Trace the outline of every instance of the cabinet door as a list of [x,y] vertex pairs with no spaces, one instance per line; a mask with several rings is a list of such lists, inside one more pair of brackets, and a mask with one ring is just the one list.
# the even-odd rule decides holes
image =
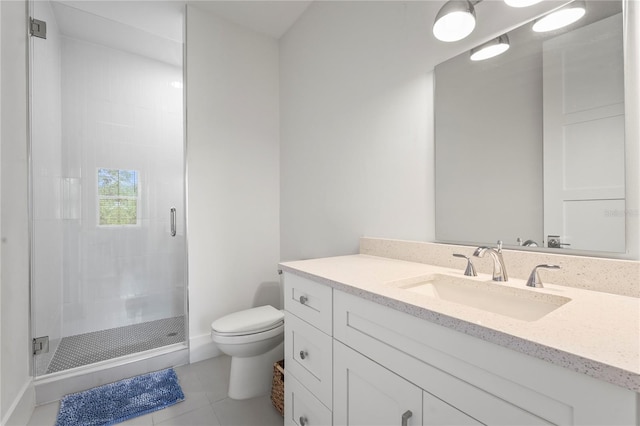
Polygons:
[[422,390],[413,384],[403,379],[385,368],[338,342],[334,341],[334,425],[389,426],[417,426],[422,424]]
[[484,424],[469,416],[457,409],[429,393],[425,391],[423,394],[423,426],[469,426],[482,425]]

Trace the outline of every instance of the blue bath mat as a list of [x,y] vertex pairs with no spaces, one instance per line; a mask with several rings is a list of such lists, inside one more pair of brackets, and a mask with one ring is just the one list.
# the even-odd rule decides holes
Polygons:
[[174,369],[166,369],[101,386],[78,393],[67,395],[61,400],[56,426],[87,426],[110,425],[116,424],[138,416],[162,409],[184,400],[184,396]]

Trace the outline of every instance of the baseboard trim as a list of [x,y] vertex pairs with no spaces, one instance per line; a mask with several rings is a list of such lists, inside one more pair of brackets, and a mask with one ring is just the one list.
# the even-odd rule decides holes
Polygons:
[[190,354],[189,355],[190,363],[193,363],[207,359],[216,357],[222,354],[222,353],[211,339],[210,334],[206,334],[190,338],[189,345]]
[[20,391],[11,405],[8,411],[2,420],[1,424],[4,426],[16,426],[28,424],[35,407],[35,389],[31,378],[26,382],[25,382]]

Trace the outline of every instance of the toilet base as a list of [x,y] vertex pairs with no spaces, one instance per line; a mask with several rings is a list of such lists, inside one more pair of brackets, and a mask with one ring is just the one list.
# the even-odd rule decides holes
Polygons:
[[251,357],[240,358],[232,356],[228,395],[232,399],[240,400],[252,398],[269,393],[271,388],[273,373],[273,364],[284,358],[284,344],[281,343],[273,349],[263,354]]

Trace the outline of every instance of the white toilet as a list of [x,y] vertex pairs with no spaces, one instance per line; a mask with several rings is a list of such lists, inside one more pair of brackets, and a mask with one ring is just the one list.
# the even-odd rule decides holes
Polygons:
[[233,399],[246,399],[268,393],[272,384],[273,364],[283,358],[284,324],[284,313],[269,305],[258,307],[233,313],[216,320],[211,324],[211,338],[222,352],[232,357],[228,396]]

